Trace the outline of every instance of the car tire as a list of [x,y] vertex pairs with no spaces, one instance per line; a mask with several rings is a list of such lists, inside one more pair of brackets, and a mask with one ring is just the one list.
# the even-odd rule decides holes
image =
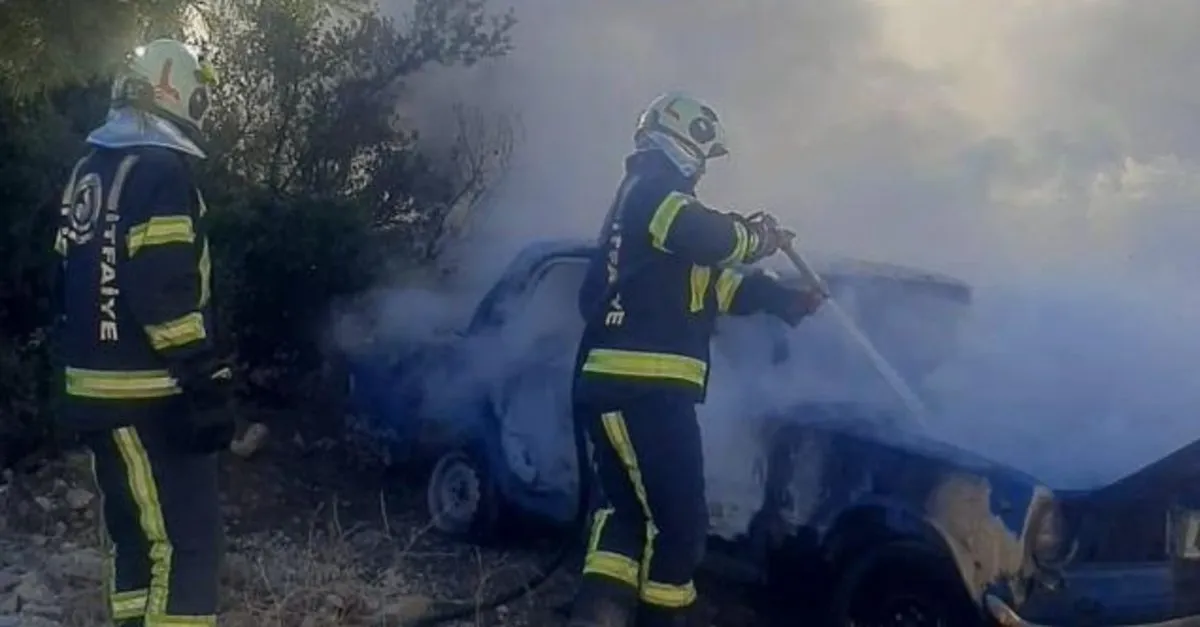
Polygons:
[[979,627],[984,624],[980,610],[966,593],[962,581],[952,560],[932,548],[913,542],[894,542],[870,551],[845,565],[837,582],[830,608],[830,627]]
[[456,449],[443,454],[438,460],[430,473],[426,491],[427,506],[432,526],[439,532],[456,538],[477,541],[487,540],[495,535],[499,520],[497,492],[492,476],[480,458],[464,449]]

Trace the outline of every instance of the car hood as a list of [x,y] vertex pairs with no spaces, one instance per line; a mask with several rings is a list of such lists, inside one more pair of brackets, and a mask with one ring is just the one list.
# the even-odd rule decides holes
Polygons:
[[1159,460],[1151,463],[1132,473],[1106,486],[1091,491],[1094,498],[1110,501],[1130,500],[1135,498],[1142,499],[1156,496],[1165,497],[1200,492],[1200,439],[1183,446]]
[[869,440],[890,448],[903,450],[918,456],[939,460],[947,464],[985,476],[1000,476],[1031,485],[1045,485],[1038,478],[1014,467],[989,458],[984,455],[938,439],[928,434],[913,428],[907,417],[896,415],[895,411],[882,408],[870,409],[855,401],[841,404],[833,403],[810,404],[802,403],[784,412],[783,415],[804,416],[803,423],[813,425],[825,430],[846,434],[861,439]]

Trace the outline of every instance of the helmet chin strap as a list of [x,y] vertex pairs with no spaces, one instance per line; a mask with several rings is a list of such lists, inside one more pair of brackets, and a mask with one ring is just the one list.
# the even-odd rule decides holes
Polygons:
[[638,148],[657,149],[667,156],[672,163],[684,177],[690,180],[697,180],[705,171],[705,161],[686,149],[674,138],[667,134],[660,131],[650,130],[639,134],[636,143]]

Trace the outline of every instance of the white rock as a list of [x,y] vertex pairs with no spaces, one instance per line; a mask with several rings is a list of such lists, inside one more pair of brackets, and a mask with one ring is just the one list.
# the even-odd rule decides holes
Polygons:
[[86,490],[78,488],[71,488],[66,493],[64,498],[71,509],[78,510],[83,509],[90,505],[94,498],[93,494]]
[[47,562],[47,569],[52,573],[61,576],[92,581],[100,581],[103,575],[104,561],[102,553],[98,549],[86,548],[50,556]]
[[39,573],[31,572],[22,575],[20,583],[14,588],[13,593],[22,604],[51,604],[54,600],[54,594],[46,584]]
[[433,605],[432,598],[422,595],[407,595],[402,597],[389,601],[379,613],[381,618],[396,620],[402,624],[416,619],[427,613]]
[[0,593],[5,593],[9,592],[19,584],[21,580],[21,577],[10,569],[0,570]]
[[62,618],[64,611],[61,606],[48,604],[29,604],[21,608],[22,613],[28,616],[33,616],[54,619],[58,619]]

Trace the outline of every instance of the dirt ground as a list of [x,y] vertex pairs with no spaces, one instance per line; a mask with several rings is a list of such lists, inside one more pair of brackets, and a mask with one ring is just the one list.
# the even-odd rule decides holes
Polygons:
[[[222,576],[224,597],[220,624],[226,627],[300,627],[405,625],[415,617],[452,605],[470,607],[538,573],[562,542],[556,539],[530,540],[530,546],[485,548],[448,540],[429,529],[418,476],[351,463],[328,442],[309,444],[294,436],[269,440],[267,446],[249,459],[227,454],[223,460],[223,512],[227,525],[228,544]],[[23,474],[7,473],[0,482],[0,627],[91,627],[104,624],[95,491],[90,484],[86,454],[78,453]],[[488,614],[476,614],[450,625],[549,626],[563,623],[560,609],[570,597],[578,567],[576,558],[537,590]],[[798,617],[768,617],[734,587],[706,578],[701,587],[711,601],[712,624],[721,627],[797,623]]]

